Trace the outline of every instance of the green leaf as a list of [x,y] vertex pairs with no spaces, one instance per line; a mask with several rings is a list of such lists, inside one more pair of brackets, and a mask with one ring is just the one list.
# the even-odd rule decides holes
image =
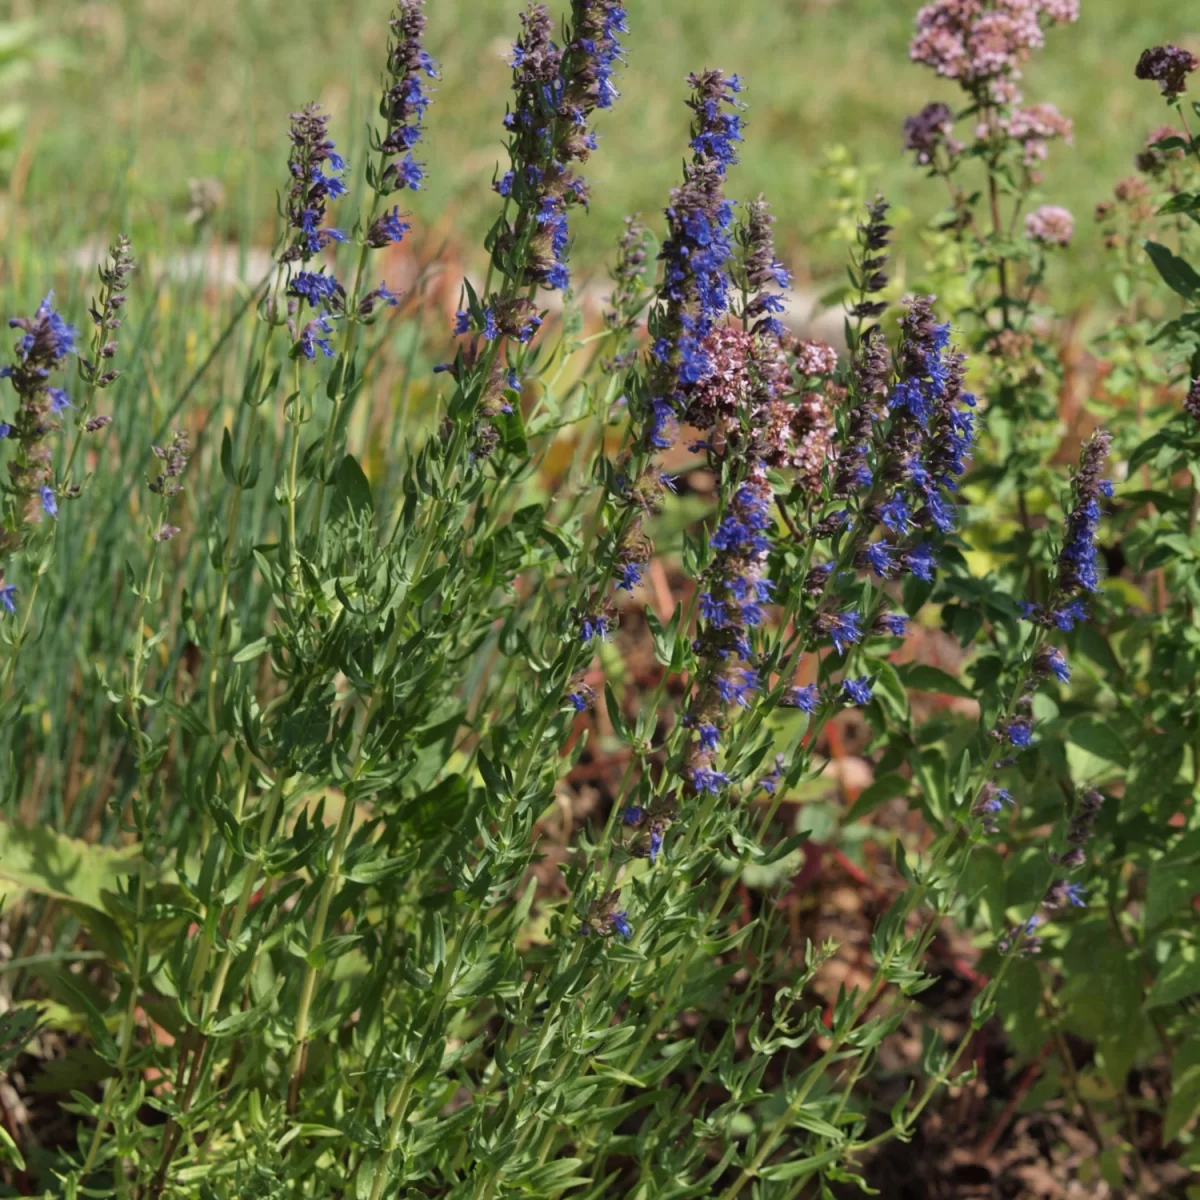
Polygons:
[[19,1149],[6,1128],[0,1125],[0,1158],[16,1167],[20,1171],[24,1171],[26,1166],[25,1161]]
[[944,694],[967,699],[975,698],[975,693],[969,688],[954,677],[941,669],[923,664],[902,664],[896,669],[905,687],[914,690]]
[[881,776],[861,792],[845,816],[844,823],[851,823],[869,814],[892,798],[906,794],[909,789],[909,780],[895,771]]
[[1164,245],[1148,240],[1143,244],[1146,251],[1162,279],[1171,288],[1186,299],[1193,300],[1200,296],[1200,277],[1188,262],[1176,255]]
[[226,482],[232,487],[237,487],[237,479],[233,461],[233,455],[232,440],[230,431],[227,427],[222,429],[222,439],[220,451],[220,465]]
[[45,826],[30,828],[0,820],[0,878],[39,894],[77,903],[105,912],[104,893],[118,891],[120,879],[139,870],[140,851],[137,846],[115,849],[93,845],[57,833]]
[[264,637],[256,640],[243,647],[234,655],[232,660],[235,664],[250,661],[259,657],[269,649],[268,639]]
[[346,454],[342,460],[337,471],[335,491],[331,515],[337,516],[350,512],[363,511],[374,512],[370,483],[354,455]]
[[1174,1139],[1200,1112],[1200,1063],[1189,1067],[1180,1074],[1172,1073],[1171,1095],[1168,1104],[1162,1132],[1162,1141],[1164,1145]]
[[41,1028],[41,1013],[36,1007],[27,1005],[8,1010],[0,1015],[0,1074],[4,1074],[23,1049]]
[[1159,973],[1146,999],[1144,1006],[1147,1010],[1176,1003],[1200,991],[1200,959],[1194,946],[1183,945],[1176,948]]
[[1148,876],[1146,902],[1144,916],[1145,929],[1148,933],[1158,928],[1191,903],[1191,898],[1200,888],[1200,867],[1187,863],[1177,863],[1158,861],[1151,866]]
[[606,679],[604,687],[605,693],[606,710],[615,733],[622,741],[629,741],[630,737],[628,726],[621,708],[610,683]]
[[1103,764],[1113,764],[1123,767],[1129,766],[1130,758],[1128,750],[1119,733],[1109,724],[1090,718],[1073,720],[1067,728],[1067,742],[1085,752],[1084,756],[1069,756],[1073,773],[1082,779],[1086,779],[1100,768],[1086,760],[1090,758],[1099,760]]

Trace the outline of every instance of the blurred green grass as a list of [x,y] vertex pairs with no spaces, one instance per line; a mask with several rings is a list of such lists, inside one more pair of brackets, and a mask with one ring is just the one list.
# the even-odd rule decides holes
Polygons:
[[[46,70],[26,89],[32,117],[20,209],[43,248],[99,231],[115,216],[145,245],[187,239],[188,178],[214,177],[225,187],[222,233],[268,242],[286,154],[286,114],[312,97],[331,108],[339,145],[358,148],[373,105],[384,45],[389,0],[14,0],[13,16],[32,15],[76,49],[75,66]],[[826,146],[845,142],[863,164],[879,164],[878,184],[919,221],[941,205],[942,193],[906,163],[900,147],[900,121],[929,99],[956,100],[956,90],[906,59],[917,0],[628,0],[630,31],[620,105],[600,118],[601,148],[586,168],[594,187],[592,212],[576,220],[576,263],[595,265],[615,238],[625,212],[657,213],[678,176],[689,115],[683,104],[686,72],[709,65],[738,72],[747,83],[749,137],[730,189],[741,197],[766,193],[779,215],[779,237],[794,266],[824,276],[835,268],[813,237],[828,218],[818,171]],[[1167,116],[1154,88],[1133,79],[1133,65],[1145,44],[1200,36],[1200,17],[1167,0],[1085,0],[1079,25],[1049,32],[1047,49],[1027,71],[1027,96],[1054,102],[1077,123],[1074,147],[1055,146],[1045,174],[1046,196],[1074,209],[1080,230],[1074,253],[1080,296],[1100,254],[1089,212],[1129,168],[1145,131]],[[428,190],[410,199],[416,219],[470,254],[494,212],[488,183],[502,151],[500,123],[511,75],[504,61],[521,6],[514,0],[435,0],[429,6],[429,48],[443,64],[443,80],[429,118],[424,155],[431,171]]]

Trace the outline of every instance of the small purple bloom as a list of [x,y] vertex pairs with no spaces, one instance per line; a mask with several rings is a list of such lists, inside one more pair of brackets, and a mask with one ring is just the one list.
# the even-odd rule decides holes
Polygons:
[[598,637],[606,641],[610,633],[608,618],[603,613],[583,617],[580,632],[581,640],[585,643],[589,642]]
[[709,751],[715,751],[719,745],[719,731],[716,726],[708,722],[702,722],[696,727],[699,734],[699,743],[702,749]]
[[856,679],[849,679],[843,680],[843,692],[850,702],[857,705],[864,705],[872,699],[871,677],[863,676]]
[[72,406],[68,395],[66,391],[60,388],[48,388],[47,393],[50,399],[52,411],[56,414],[60,414],[67,408]]
[[819,702],[819,693],[816,684],[809,684],[804,686],[790,688],[783,698],[783,704],[788,707],[794,707],[808,714],[813,714]]
[[644,569],[644,564],[636,562],[622,564],[620,578],[616,584],[617,589],[631,592],[636,585],[640,583]]
[[632,927],[629,922],[627,912],[623,910],[611,914],[612,925],[618,934],[627,939],[632,936]]
[[1061,651],[1057,647],[1045,646],[1040,650],[1037,660],[1037,668],[1039,672],[1047,674],[1053,673],[1062,683],[1067,683],[1070,678],[1070,669]]
[[421,185],[425,176],[424,166],[416,161],[410,152],[403,159],[392,163],[388,169],[389,180],[397,189],[406,187],[412,190],[421,190]]
[[651,830],[649,842],[649,851],[648,856],[652,866],[656,861],[657,857],[661,850],[663,843],[663,834],[660,826],[656,825]]
[[867,546],[863,551],[864,557],[872,570],[877,576],[883,578],[887,576],[892,567],[891,546],[885,541],[878,541]]
[[691,773],[691,780],[697,792],[706,792],[717,794],[721,788],[728,785],[729,781],[726,774],[708,767],[695,767]]
[[381,248],[385,246],[401,242],[405,234],[411,229],[410,223],[401,219],[399,208],[395,206],[390,213],[385,213],[376,220],[371,227],[368,237],[368,243],[374,248]]
[[841,614],[835,614],[828,622],[828,631],[838,654],[844,654],[847,646],[859,642],[861,638],[860,615],[855,610]]
[[300,271],[291,281],[288,288],[289,293],[304,300],[315,310],[325,305],[336,309],[340,301],[344,296],[344,290],[334,275],[321,272]]
[[44,485],[40,489],[41,504],[45,513],[52,518],[57,517],[58,511],[58,507],[54,489],[48,485]]
[[0,603],[8,613],[15,614],[15,598],[17,594],[17,588],[13,585],[0,582]]
[[898,533],[903,533],[910,523],[910,514],[909,509],[902,495],[897,494],[885,503],[880,511],[880,519],[884,525]]
[[1086,608],[1082,600],[1077,598],[1069,601],[1052,611],[1050,615],[1055,625],[1064,632],[1068,632],[1072,630],[1076,622],[1085,619],[1087,615]]
[[1025,748],[1032,744],[1032,724],[1028,719],[1020,718],[1007,723],[1003,728],[1003,733],[1014,746]]
[[724,602],[714,598],[709,591],[700,594],[699,600],[700,616],[711,624],[719,626],[724,624],[727,618],[726,606]]
[[925,582],[932,582],[936,565],[932,544],[926,542],[905,553],[903,557],[903,564],[912,574],[916,578]]
[[645,815],[645,811],[642,807],[635,805],[629,805],[624,811],[622,817],[624,824],[634,826],[639,825]]

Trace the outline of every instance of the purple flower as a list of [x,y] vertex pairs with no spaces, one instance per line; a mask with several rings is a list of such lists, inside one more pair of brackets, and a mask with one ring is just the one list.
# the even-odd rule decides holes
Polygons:
[[611,634],[609,618],[603,614],[594,614],[596,615],[585,616],[581,622],[580,635],[582,642],[587,643],[598,637],[605,641]]
[[863,551],[864,558],[874,573],[881,578],[886,577],[892,568],[891,552],[892,548],[885,540],[869,544]]
[[820,699],[818,689],[815,683],[803,686],[790,688],[785,695],[782,702],[785,706],[799,709],[807,714],[811,714],[815,711]]
[[716,599],[707,591],[700,594],[699,599],[699,605],[700,615],[702,619],[716,625],[724,625],[726,618],[726,607],[724,602]]
[[745,669],[739,672],[740,679],[733,676],[719,675],[715,678],[715,682],[719,697],[724,704],[736,703],[743,707],[749,707],[748,693],[756,689],[758,685],[758,678],[756,670]]
[[1081,453],[1080,465],[1072,482],[1073,506],[1067,518],[1064,542],[1058,558],[1057,593],[1065,600],[1083,591],[1096,591],[1100,588],[1094,541],[1101,514],[1098,497],[1102,495],[1100,474],[1106,463],[1111,437],[1105,430],[1098,430],[1085,445]]
[[315,360],[317,348],[327,357],[334,357],[334,351],[328,336],[333,332],[333,327],[326,315],[318,309],[312,319],[303,327],[294,350],[309,360]]
[[656,862],[657,857],[661,850],[663,843],[663,834],[661,826],[657,824],[650,831],[648,855],[650,861],[652,865]]
[[903,496],[897,493],[883,505],[880,511],[880,519],[885,526],[897,533],[903,533],[910,523],[910,512]]
[[696,791],[716,794],[729,783],[728,776],[723,772],[718,771],[706,766],[701,766],[691,769],[691,781]]
[[907,631],[907,618],[901,614],[888,613],[879,615],[875,622],[879,632],[884,632],[894,637],[904,637]]
[[866,705],[872,697],[871,677],[863,676],[856,679],[843,679],[843,692],[849,702],[858,705]]
[[553,41],[554,23],[544,4],[533,3],[521,17],[522,31],[512,56],[514,103],[504,122],[511,135],[512,170],[498,179],[495,190],[518,201],[517,224],[504,235],[507,242],[526,245],[523,282],[563,290],[570,284],[565,258],[569,242],[567,207],[587,203],[587,183],[572,172],[571,163],[584,161],[597,144],[586,122],[593,110],[610,106],[617,94],[612,82],[613,63],[621,57],[617,34],[625,30],[625,12],[615,0],[576,0],[570,42],[562,49]]
[[1002,733],[1012,745],[1023,748],[1030,746],[1032,742],[1032,723],[1026,718],[1017,718],[1002,726]]
[[345,293],[343,287],[332,274],[326,275],[324,271],[317,273],[302,270],[291,281],[288,287],[289,294],[305,300],[314,311],[325,305],[337,312],[344,303]]
[[905,553],[902,558],[903,564],[917,579],[926,582],[932,582],[936,565],[933,546],[926,542]]
[[401,219],[398,205],[389,213],[385,213],[376,219],[371,227],[367,238],[368,244],[374,248],[382,248],[388,245],[400,243],[411,227],[410,223]]
[[[346,169],[345,161],[335,151],[333,142],[328,138],[328,117],[317,104],[310,104],[291,116],[289,171],[292,180],[285,207],[287,223],[293,234],[281,257],[282,262],[307,261],[332,242],[345,241],[345,236],[337,230],[323,227],[327,203],[346,193],[346,188],[341,178]],[[325,163],[335,172],[327,177],[322,170]]]
[[1086,608],[1081,600],[1073,599],[1051,611],[1050,616],[1056,626],[1067,633],[1072,630],[1076,622],[1086,618]]
[[645,810],[641,806],[635,805],[628,805],[621,816],[625,825],[635,826],[640,824],[645,814]]
[[58,508],[56,496],[53,488],[47,485],[40,487],[40,496],[42,507],[46,515],[53,518],[57,516],[58,512]]
[[632,927],[628,920],[628,915],[625,910],[613,912],[611,915],[612,926],[620,936],[629,939],[632,935]]
[[1000,811],[1004,804],[1013,805],[1013,799],[1009,791],[987,782],[982,789],[979,796],[972,809],[973,814],[977,816],[985,816]]
[[644,563],[634,562],[629,562],[621,565],[621,575],[616,584],[616,588],[631,592],[636,585],[640,583],[645,567]]
[[17,588],[13,585],[4,583],[2,577],[0,577],[0,603],[7,612],[11,614],[15,614],[15,598],[17,594]]
[[398,190],[406,187],[411,190],[421,190],[421,185],[425,176],[424,166],[415,160],[411,152],[402,159],[392,163],[388,169],[393,188]]
[[1142,52],[1134,72],[1138,79],[1157,82],[1169,103],[1187,90],[1187,77],[1196,70],[1200,62],[1195,55],[1177,46],[1176,45],[1155,46]]
[[1070,669],[1061,651],[1056,647],[1045,645],[1040,648],[1034,664],[1035,672],[1043,676],[1054,675],[1063,683],[1067,683],[1070,678]]
[[697,725],[697,731],[699,735],[699,744],[702,749],[708,751],[715,751],[719,745],[719,729],[710,722],[702,722]]
[[48,388],[47,393],[51,402],[51,410],[56,414],[61,414],[66,408],[71,407],[71,403],[68,394],[65,390],[58,388]]
[[844,654],[847,647],[860,641],[862,634],[860,624],[862,619],[856,610],[839,614],[819,614],[816,624],[818,630],[831,638],[838,654]]
[[758,785],[769,794],[773,796],[781,781],[786,763],[785,756],[781,753],[776,755],[774,766],[770,772],[758,781]]
[[396,13],[391,19],[387,66],[388,79],[378,110],[387,123],[386,133],[377,147],[383,155],[401,155],[386,167],[378,184],[380,194],[388,194],[404,187],[419,188],[424,171],[412,158],[411,149],[422,139],[422,122],[430,100],[425,81],[438,78],[437,65],[421,45],[425,27],[424,0],[398,0]]
[[367,293],[358,304],[358,317],[365,319],[371,317],[378,306],[395,307],[399,302],[399,298],[382,280],[379,287]]

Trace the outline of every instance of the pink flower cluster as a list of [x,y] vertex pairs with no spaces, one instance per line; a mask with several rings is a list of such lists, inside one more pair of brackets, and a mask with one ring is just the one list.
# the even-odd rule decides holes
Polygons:
[[1007,136],[1023,144],[1025,166],[1031,166],[1047,157],[1047,141],[1060,136],[1069,144],[1073,136],[1073,122],[1068,118],[1064,117],[1054,105],[1049,103],[1040,103],[1031,106],[1017,109],[999,121],[999,127]]
[[959,80],[966,89],[976,95],[986,90],[985,98],[995,103],[1015,103],[1020,97],[1011,81],[1020,75],[1019,67],[1044,43],[1042,20],[1059,25],[1075,21],[1079,14],[1079,0],[995,0],[989,4],[982,0],[935,0],[918,10],[915,35],[910,45],[910,58],[932,68],[939,76]]
[[1074,219],[1070,211],[1060,206],[1052,205],[1044,205],[1025,216],[1025,232],[1030,239],[1045,245],[1068,245],[1074,230]]
[[793,370],[809,378],[830,376],[837,367],[837,351],[823,342],[787,339],[784,348],[772,340],[730,324],[713,330],[702,343],[713,370],[692,392],[686,415],[687,423],[708,433],[710,445],[724,453],[729,446],[743,449],[747,429],[752,442],[752,455],[773,467],[797,471],[797,482],[806,489],[816,487],[828,465],[833,424],[827,401],[817,392],[807,392],[796,399],[792,379]]

